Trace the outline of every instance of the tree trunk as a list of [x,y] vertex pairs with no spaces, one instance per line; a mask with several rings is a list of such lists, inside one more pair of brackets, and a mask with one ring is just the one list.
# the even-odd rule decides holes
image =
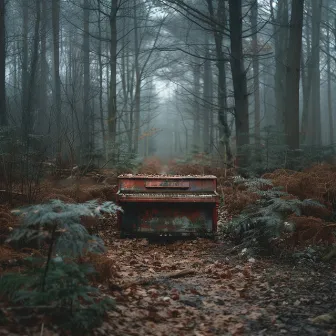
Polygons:
[[[307,45],[305,49],[306,57],[307,61],[304,64],[304,50],[302,50],[302,57],[301,55],[302,63],[302,82],[303,104],[302,112],[301,133],[301,143],[304,144],[311,140],[312,131],[311,116],[311,110],[310,101],[311,93],[312,75],[313,71],[312,66],[311,52],[310,35],[310,29],[308,20],[306,19],[305,29],[306,35]],[[307,10],[309,13],[311,9],[310,5],[310,1],[306,1]]]
[[244,167],[248,165],[248,155],[247,151],[244,151],[244,147],[249,144],[249,121],[248,102],[247,83],[246,72],[244,67],[243,48],[242,23],[242,0],[229,0],[230,26],[231,56],[231,66],[235,104],[235,117],[236,135],[237,157],[237,162],[239,166]]
[[28,70],[28,32],[29,10],[27,1],[22,3],[23,9],[23,26],[22,49],[22,54],[21,77],[21,87],[22,97],[21,101],[22,115],[22,124],[23,138],[27,137],[27,131],[26,127],[28,126],[26,122],[27,118],[25,109],[27,105],[28,91],[28,79],[29,75]]
[[133,149],[134,153],[138,153],[138,149],[140,130],[140,108],[141,98],[140,94],[141,84],[141,78],[139,60],[139,51],[140,53],[139,46],[138,26],[137,15],[137,1],[133,0],[133,11],[134,33],[134,45],[135,51],[134,49],[135,56],[134,54],[135,60],[134,58],[135,68],[135,106],[134,110],[135,114],[135,120],[134,139]]
[[99,77],[99,102],[100,120],[100,124],[102,135],[102,140],[103,152],[105,155],[106,151],[106,147],[105,143],[106,139],[105,130],[104,118],[103,97],[103,73],[102,52],[102,44],[101,37],[102,39],[101,20],[101,12],[100,7],[101,5],[99,0],[98,2],[98,35],[99,39],[98,44],[98,55]]
[[83,138],[85,142],[81,144],[81,149],[83,153],[84,157],[82,158],[84,161],[89,161],[93,150],[92,145],[92,137],[90,124],[92,123],[90,116],[90,108],[91,104],[90,99],[90,52],[89,29],[90,11],[89,4],[89,0],[84,0],[83,17],[84,21],[83,42],[83,58],[84,68],[83,79],[84,83],[83,94],[83,122],[82,129],[84,134]]
[[207,58],[204,63],[204,83],[203,94],[204,98],[203,117],[203,149],[204,153],[210,153],[210,145],[211,141],[210,136],[210,117],[212,106],[212,94],[211,85],[212,79],[211,66],[211,62],[209,59],[209,46],[207,42],[205,42],[206,51],[205,52],[205,57]]
[[40,68],[39,103],[39,113],[37,119],[37,124],[36,129],[38,133],[42,134],[47,128],[47,123],[48,95],[47,85],[48,81],[48,74],[47,51],[47,27],[48,19],[47,4],[47,0],[42,0],[42,13],[41,36],[41,53]]
[[[299,132],[299,94],[300,72],[302,36],[303,14],[304,0],[297,0],[292,2],[291,15],[290,30],[288,51],[286,69],[287,67],[286,76],[286,98],[285,102],[286,106],[285,119],[286,145],[292,150],[298,149],[300,145]],[[293,52],[294,49],[297,52]]]
[[218,120],[219,128],[218,132],[219,138],[219,153],[222,165],[224,162],[223,158],[226,158],[226,163],[231,164],[232,160],[232,155],[230,143],[230,138],[231,134],[227,119],[227,92],[226,77],[225,64],[226,62],[223,51],[223,28],[226,24],[226,19],[225,0],[219,0],[218,5],[217,20],[222,24],[219,26],[215,24],[216,21],[213,6],[213,0],[207,0],[208,10],[213,23],[212,26],[215,42],[218,73]]
[[313,0],[312,3],[312,144],[317,146],[321,145],[321,122],[320,99],[320,32],[321,18],[322,0]]
[[329,17],[329,12],[328,15],[328,19],[329,25],[327,29],[327,42],[326,40],[327,46],[327,76],[327,85],[328,105],[329,129],[329,144],[333,146],[334,140],[334,130],[333,111],[332,102],[331,81],[331,67],[330,46],[330,27],[331,23]]
[[197,152],[200,151],[200,103],[199,99],[200,95],[200,66],[197,62],[193,67],[193,96],[194,94],[193,101],[193,142],[194,148]]
[[258,144],[260,143],[260,98],[259,75],[259,71],[258,42],[257,28],[258,22],[258,2],[256,0],[251,9],[252,43],[252,47],[253,61],[252,59],[253,67],[253,77],[254,99],[254,115],[255,137],[255,143]]
[[1,96],[0,103],[0,126],[5,126],[7,125],[6,92],[5,82],[6,72],[6,35],[5,26],[6,28],[5,21],[5,0],[0,0],[0,98]]
[[116,83],[117,79],[117,24],[117,13],[118,7],[117,0],[111,0],[110,23],[111,40],[110,45],[110,93],[109,97],[108,120],[109,146],[110,155],[113,161],[115,158],[116,133],[117,117],[117,100],[116,102],[117,90],[116,92],[117,87]]
[[60,25],[59,21],[60,17],[60,0],[52,0],[52,21],[53,43],[53,54],[54,86],[54,104],[56,124],[56,157],[59,161],[61,157],[61,93],[60,70],[60,59],[59,48],[60,44],[59,40],[60,34]]
[[284,131],[284,100],[286,92],[285,83],[285,76],[286,70],[285,66],[286,60],[286,52],[288,44],[288,0],[279,0],[276,20],[276,24],[273,25],[274,32],[273,32],[275,39],[274,43],[275,47],[275,53],[276,69],[274,78],[275,82],[276,113],[276,126],[279,131]]
[[41,15],[40,10],[40,0],[36,0],[36,17],[34,29],[34,33],[33,48],[31,58],[31,62],[29,74],[27,73],[26,91],[24,93],[25,98],[24,100],[25,104],[23,107],[23,116],[22,121],[24,140],[28,150],[30,143],[30,139],[29,135],[33,132],[33,119],[34,121],[33,112],[33,107],[36,90],[36,77],[38,62],[39,53],[40,31],[40,19]]

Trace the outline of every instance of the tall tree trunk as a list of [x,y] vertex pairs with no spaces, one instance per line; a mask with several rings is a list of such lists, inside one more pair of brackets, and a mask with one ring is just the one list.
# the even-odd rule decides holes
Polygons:
[[[287,56],[286,87],[286,98],[285,105],[286,103],[285,121],[286,143],[289,148],[293,150],[298,149],[300,145],[299,132],[299,93],[300,73],[300,69],[302,37],[303,16],[304,0],[297,0],[292,2],[290,28],[289,43]],[[297,52],[293,52],[294,49]]]
[[200,65],[197,63],[193,65],[193,96],[194,94],[193,101],[193,142],[194,148],[197,152],[200,151],[200,103],[199,99],[200,95]]
[[6,28],[5,21],[5,0],[0,0],[0,98],[1,96],[0,103],[0,126],[7,126],[6,92],[5,80],[6,76],[6,35],[5,26]]
[[[306,48],[302,50],[302,57],[301,55],[302,63],[302,82],[303,104],[302,112],[301,133],[301,144],[307,143],[308,139],[311,143],[312,128],[311,119],[311,108],[310,103],[312,78],[313,70],[312,65],[310,33],[310,27],[308,18],[306,18],[305,30],[306,40]],[[311,10],[311,0],[305,2],[306,9],[309,13]],[[306,55],[306,64],[304,61],[304,51]]]
[[82,129],[84,134],[83,138],[85,143],[81,144],[83,153],[85,157],[84,161],[90,160],[90,156],[92,153],[92,135],[91,131],[92,127],[90,127],[92,121],[90,117],[90,110],[91,105],[90,98],[90,58],[89,29],[90,11],[89,4],[89,0],[84,0],[83,17],[84,21],[83,42],[83,52],[84,72],[83,81],[84,79],[83,98],[83,122]]
[[[213,0],[207,0],[208,10],[213,23],[212,24],[212,28],[215,40],[218,75],[218,122],[219,128],[218,132],[219,138],[219,151],[220,157],[226,158],[226,162],[230,165],[232,161],[232,155],[230,143],[230,138],[231,134],[227,119],[227,113],[228,109],[227,104],[227,96],[226,73],[225,66],[226,60],[223,51],[223,27],[226,26],[226,19],[225,0],[218,0],[218,6],[217,17],[215,17],[213,6]],[[219,26],[215,24],[216,19],[222,24]],[[222,159],[220,163],[224,163]]]
[[47,51],[47,27],[48,19],[47,4],[47,0],[42,0],[42,11],[41,34],[41,51],[40,58],[41,56],[40,67],[40,74],[39,97],[39,113],[37,123],[37,132],[41,134],[47,129],[47,122],[48,94],[47,86],[48,80],[48,74]]
[[102,52],[102,43],[101,39],[102,39],[101,17],[101,7],[100,9],[101,4],[99,0],[98,2],[98,35],[99,39],[98,44],[98,55],[99,77],[99,102],[100,120],[100,124],[102,135],[102,137],[103,153],[106,154],[106,147],[105,143],[106,139],[105,130],[104,118],[103,97],[103,73]]
[[[275,83],[276,114],[276,125],[279,131],[284,131],[284,100],[286,92],[285,91],[285,76],[286,70],[285,66],[286,60],[286,52],[288,44],[288,0],[279,0],[278,3],[277,15],[273,26],[274,32],[273,32],[275,40],[274,42],[275,48],[275,53],[276,69],[274,77]],[[274,8],[271,5],[272,13]]]
[[54,89],[54,105],[56,125],[56,156],[57,160],[61,160],[61,92],[60,69],[60,22],[59,24],[60,16],[60,0],[52,0],[52,21],[53,43],[53,55]]
[[209,151],[210,153],[214,153],[214,140],[215,142],[214,136],[215,138],[214,131],[214,115],[213,100],[214,102],[213,95],[213,82],[214,84],[213,75],[212,65],[210,62],[210,75],[209,73],[210,81],[209,90],[210,94],[209,101]]
[[141,84],[141,78],[139,60],[139,51],[140,53],[139,46],[138,26],[137,13],[137,1],[133,0],[133,11],[134,33],[134,45],[135,51],[134,49],[135,56],[134,54],[135,60],[134,58],[135,68],[135,109],[134,107],[135,117],[134,140],[133,149],[134,153],[138,153],[138,148],[140,129],[140,106],[141,98],[140,94]]
[[115,152],[116,138],[117,112],[117,98],[116,100],[117,93],[116,89],[117,89],[117,53],[117,13],[118,7],[117,0],[111,0],[110,23],[111,40],[110,45],[110,92],[109,96],[108,119],[109,147],[110,155],[113,161],[115,158],[116,150]]
[[[329,25],[327,29],[327,51],[326,49],[327,55],[327,87],[328,103],[329,135],[329,141],[330,145],[333,145],[334,141],[334,130],[333,109],[332,102],[331,81],[331,67],[330,46],[330,33],[331,27],[330,29],[331,21],[330,23],[329,13],[327,13],[327,14]],[[329,4],[331,1],[329,0]]]
[[210,116],[212,108],[212,92],[211,83],[212,81],[211,62],[209,59],[209,45],[205,40],[205,48],[206,46],[205,57],[206,59],[204,63],[204,83],[203,94],[204,98],[203,117],[203,150],[206,154],[210,152],[210,146],[211,142],[210,135]]
[[254,116],[255,136],[255,140],[256,144],[260,143],[260,121],[261,123],[260,116],[260,96],[259,77],[259,73],[258,40],[257,30],[258,20],[258,1],[256,0],[252,6],[251,10],[252,42],[252,47],[253,61],[252,59],[253,67],[253,77],[254,99]]
[[[123,100],[123,107],[122,109],[125,128],[126,133],[129,152],[131,152],[133,144],[131,140],[132,136],[131,126],[129,121],[130,119],[130,115],[127,110],[128,100],[128,64],[128,60],[126,47],[126,43],[127,43],[126,39],[122,39],[121,56],[121,81]],[[122,26],[121,33],[124,37],[126,33],[126,24],[127,20],[124,18],[122,22]]]
[[249,123],[248,102],[247,83],[246,72],[244,67],[243,48],[242,23],[242,0],[229,0],[230,26],[231,57],[231,66],[235,104],[235,120],[236,132],[237,160],[239,166],[246,166],[248,162],[248,152],[242,152],[245,146],[249,144]]
[[25,109],[27,105],[28,91],[28,79],[29,75],[28,70],[28,33],[29,11],[28,2],[22,2],[23,9],[23,26],[22,49],[22,54],[21,77],[21,89],[22,95],[21,99],[22,119],[22,124],[23,136],[25,137],[27,136],[26,132],[26,128],[27,124],[25,124],[26,120],[25,112],[26,113]]
[[29,136],[33,131],[33,122],[34,120],[33,111],[36,88],[36,77],[38,62],[39,53],[40,31],[40,19],[41,15],[40,10],[40,0],[36,0],[35,4],[36,4],[35,10],[36,16],[34,31],[33,50],[32,50],[30,70],[29,75],[27,70],[26,86],[26,90],[24,93],[25,98],[24,100],[25,104],[23,107],[23,114],[22,123],[23,128],[24,140],[26,144],[28,149],[30,145]]
[[312,145],[321,145],[321,122],[320,99],[320,28],[321,22],[322,0],[313,0],[312,3]]
[[13,62],[14,74],[13,73],[14,81],[14,89],[13,87],[14,96],[17,100],[17,97],[20,95],[18,94],[19,88],[19,83],[20,81],[19,77],[18,60],[18,56],[20,48],[20,47],[18,40],[15,44],[15,49],[17,56],[16,54],[13,58]]

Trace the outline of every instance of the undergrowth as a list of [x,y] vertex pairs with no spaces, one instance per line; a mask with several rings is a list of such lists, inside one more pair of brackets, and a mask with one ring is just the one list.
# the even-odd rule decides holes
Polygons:
[[301,145],[300,149],[290,150],[285,144],[285,133],[278,131],[275,126],[267,126],[261,130],[259,138],[257,142],[251,137],[250,144],[244,146],[238,154],[249,157],[249,162],[248,166],[240,169],[240,173],[247,177],[260,176],[265,173],[271,172],[277,169],[291,169],[297,171],[301,171],[313,164],[319,164],[323,162],[330,162],[334,160],[335,150],[335,145],[321,146]]
[[257,178],[249,179],[245,179],[241,177],[237,177],[233,180],[235,185],[240,185],[242,189],[249,193],[256,194],[256,200],[249,204],[222,229],[224,234],[228,234],[238,242],[246,247],[266,250],[270,250],[274,239],[278,238],[286,232],[291,232],[295,231],[295,223],[289,223],[288,219],[291,215],[302,216],[305,208],[324,208],[325,206],[316,200],[310,199],[305,199],[301,200],[286,192],[280,187],[274,187],[270,180]]
[[32,310],[40,310],[43,314],[59,324],[63,329],[68,330],[73,334],[78,334],[82,335],[100,324],[107,309],[113,308],[114,303],[111,298],[103,297],[97,288],[91,286],[89,279],[96,272],[91,264],[79,261],[79,257],[91,253],[100,254],[105,251],[104,243],[100,238],[90,234],[82,224],[81,217],[99,217],[106,213],[113,213],[122,210],[112,202],[106,202],[100,205],[95,200],[81,204],[67,204],[59,200],[53,200],[45,204],[31,206],[12,211],[22,220],[20,224],[8,238],[7,243],[18,243],[36,241],[45,247],[46,253],[43,255],[26,258],[24,271],[20,273],[11,273],[3,274],[0,279],[0,297],[17,308],[21,306],[28,316]]

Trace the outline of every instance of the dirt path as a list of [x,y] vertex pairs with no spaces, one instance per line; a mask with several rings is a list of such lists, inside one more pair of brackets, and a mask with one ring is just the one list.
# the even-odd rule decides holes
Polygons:
[[[335,266],[315,264],[284,263],[273,259],[250,259],[227,256],[227,246],[203,240],[188,242],[178,242],[166,245],[149,245],[145,240],[116,240],[110,247],[109,256],[116,265],[114,283],[124,289],[111,292],[117,303],[117,312],[109,312],[109,319],[102,327],[95,331],[95,335],[172,335],[277,335],[281,334],[294,335],[335,335],[335,325],[315,325],[309,319],[336,309],[336,287]],[[161,274],[169,274],[183,270],[191,270],[196,273],[177,279],[165,278]],[[138,283],[142,279],[147,279],[146,285],[129,285]]]

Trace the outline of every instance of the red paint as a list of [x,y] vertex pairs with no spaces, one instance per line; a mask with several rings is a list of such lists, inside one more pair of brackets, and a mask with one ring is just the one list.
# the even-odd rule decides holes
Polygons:
[[122,183],[122,189],[133,189],[135,186],[135,181],[131,180],[123,180]]
[[216,204],[213,209],[213,224],[212,229],[215,234],[217,231],[218,214],[219,202],[216,202]]
[[[154,176],[138,175],[118,176],[119,181],[118,185],[119,189],[117,194],[118,202],[122,207],[127,208],[127,204],[133,204],[133,208],[129,208],[131,216],[127,219],[128,223],[123,223],[123,214],[119,214],[118,219],[119,229],[122,230],[123,226],[135,229],[138,224],[138,230],[144,232],[149,231],[182,232],[186,228],[194,228],[200,225],[206,225],[206,229],[216,233],[217,227],[219,196],[216,191],[217,185],[217,178],[214,176],[174,176],[158,175]],[[134,208],[135,204],[139,205]]]
[[153,181],[145,182],[145,187],[148,188],[175,188],[188,189],[189,187],[189,182],[168,181],[155,180]]
[[217,184],[217,180],[215,176],[197,176],[193,177],[189,176],[167,176],[159,175],[147,177],[144,175],[130,175],[126,176],[118,176],[119,181],[118,185],[119,187],[119,191],[123,191],[128,190],[140,192],[149,192],[148,188],[151,188],[150,192],[153,193],[157,192],[160,193],[164,190],[168,192],[170,189],[172,192],[176,192],[176,189],[186,189],[182,192],[212,192],[216,190]]

